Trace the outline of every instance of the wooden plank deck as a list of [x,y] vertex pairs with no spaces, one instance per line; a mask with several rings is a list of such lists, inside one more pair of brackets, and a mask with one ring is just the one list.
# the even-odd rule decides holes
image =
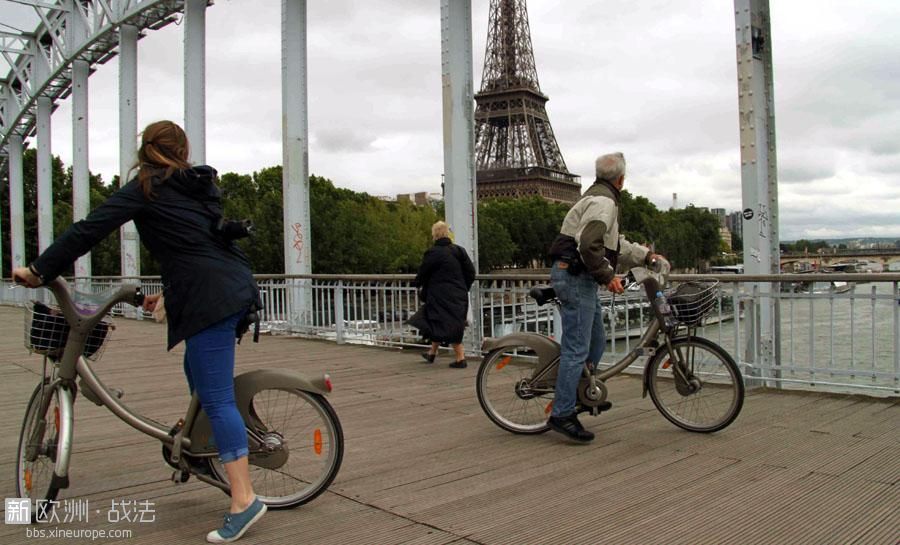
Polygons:
[[[446,355],[431,367],[422,363],[416,352],[360,347],[281,337],[264,337],[259,345],[246,342],[238,348],[238,371],[280,366],[308,373],[330,372],[336,387],[330,398],[343,423],[346,445],[343,466],[330,490],[309,504],[293,510],[270,512],[240,543],[463,545],[471,543],[498,544],[863,544],[896,545],[900,537],[900,401],[836,395],[755,391],[748,396],[742,415],[729,429],[714,435],[691,434],[671,426],[640,393],[640,381],[625,377],[610,382],[615,408],[602,416],[583,420],[598,436],[591,445],[569,445],[553,434],[523,437],[500,430],[483,415],[474,393],[474,365],[465,370],[448,369]],[[228,501],[220,491],[193,480],[177,486],[171,482],[157,443],[126,426],[105,410],[83,400],[78,402],[70,487],[63,497],[87,499],[93,511],[88,521],[57,525],[66,530],[131,530],[131,536],[96,541],[122,544],[201,543],[206,532],[218,525]],[[174,422],[186,408],[187,394],[181,367],[182,350],[165,353],[163,325],[118,319],[114,337],[94,369],[108,385],[124,388],[128,404],[158,421]],[[14,497],[14,463],[19,429],[29,394],[37,381],[41,359],[22,348],[22,309],[0,306],[0,323],[7,332],[0,341],[0,408],[6,416],[0,424],[0,485],[4,497]],[[153,502],[154,523],[110,523],[106,516],[112,499]],[[0,526],[0,544],[34,543],[24,526]],[[83,543],[85,539],[40,539],[40,542]]]

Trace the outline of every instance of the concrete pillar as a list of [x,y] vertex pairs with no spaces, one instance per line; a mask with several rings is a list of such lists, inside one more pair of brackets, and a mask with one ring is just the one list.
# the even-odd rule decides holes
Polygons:
[[[743,236],[745,274],[776,274],[780,272],[776,148],[772,58],[772,41],[768,0],[734,0],[735,8],[740,124]],[[758,286],[761,297],[758,310],[759,324],[755,341],[758,347],[756,364],[764,370],[775,364],[780,357],[780,331],[777,299],[778,285],[765,283]]]
[[[90,210],[89,152],[88,94],[89,62],[82,60],[75,60],[72,64],[72,100],[73,160],[72,164],[73,172],[73,221],[77,222],[85,218]],[[76,260],[74,273],[77,278],[89,278],[91,274],[91,257],[89,252]]]
[[10,218],[11,232],[10,236],[11,246],[11,268],[26,266],[24,223],[24,198],[23,141],[21,136],[13,134],[8,138],[9,168],[9,180]]
[[[442,101],[443,116],[445,206],[446,218],[454,232],[455,242],[466,249],[477,269],[478,265],[476,184],[474,150],[474,88],[473,77],[471,0],[441,0]],[[480,349],[482,334],[479,291],[476,283],[470,296],[470,303],[473,307],[473,324],[467,331],[466,343],[468,352],[474,352]]]
[[38,229],[38,253],[43,252],[52,242],[54,237],[53,226],[52,162],[51,139],[51,123],[52,103],[49,97],[39,97],[37,101],[37,187]]
[[185,4],[184,31],[184,107],[185,131],[190,143],[190,154],[189,161],[194,164],[206,164],[205,122],[205,17],[207,4],[207,0],[187,0]]
[[[137,123],[137,48],[138,28],[131,25],[121,25],[119,32],[120,45],[119,58],[119,160],[120,186],[125,185],[129,180],[129,174],[136,161],[136,152],[138,128]],[[120,228],[121,256],[121,275],[129,277],[138,276],[140,272],[140,258],[138,234],[133,222],[128,222]]]
[[[307,22],[307,0],[282,0],[282,108],[283,130],[283,200],[285,274],[311,274],[311,239],[309,201],[308,152]],[[300,324],[312,324],[312,297],[308,286],[301,287],[296,281],[291,291],[292,319],[298,319]]]

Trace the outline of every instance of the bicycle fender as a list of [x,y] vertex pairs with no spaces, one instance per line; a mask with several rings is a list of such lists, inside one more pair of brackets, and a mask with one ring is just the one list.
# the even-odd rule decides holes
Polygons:
[[[259,369],[240,374],[234,380],[234,386],[236,405],[245,423],[250,423],[254,420],[249,411],[253,396],[264,389],[299,390],[322,395],[326,395],[330,392],[326,382],[327,375],[323,375],[310,379],[294,371],[283,369]],[[195,453],[211,452],[215,450],[211,427],[205,411],[199,410],[191,430],[191,450]]]
[[239,406],[248,404],[253,395],[262,390],[267,388],[288,390],[297,389],[326,396],[330,390],[326,383],[326,374],[310,379],[295,371],[284,369],[260,369],[243,373],[235,378],[235,396]]
[[498,338],[486,338],[482,345],[483,352],[491,352],[498,349],[510,346],[526,346],[532,349],[537,355],[539,360],[543,364],[548,363],[560,356],[560,345],[555,341],[541,334],[530,332],[518,332]]

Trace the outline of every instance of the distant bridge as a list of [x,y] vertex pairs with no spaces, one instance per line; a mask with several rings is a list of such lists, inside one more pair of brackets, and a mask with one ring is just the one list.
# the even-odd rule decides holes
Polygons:
[[900,248],[884,248],[880,249],[857,249],[851,250],[823,249],[822,253],[816,252],[781,254],[781,271],[790,272],[800,270],[817,269],[839,263],[856,262],[862,265],[857,267],[857,272],[880,272],[865,264],[879,264],[884,272],[900,270]]

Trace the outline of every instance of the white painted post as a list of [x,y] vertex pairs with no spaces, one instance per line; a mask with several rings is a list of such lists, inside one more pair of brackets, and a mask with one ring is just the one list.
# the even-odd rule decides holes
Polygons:
[[[90,210],[89,133],[89,85],[90,65],[87,60],[74,58],[71,65],[72,73],[72,181],[73,223],[85,218]],[[66,44],[68,49],[67,54],[73,57],[77,54],[80,46],[86,42],[89,32],[86,21],[82,16],[81,6],[72,1],[68,6],[69,10],[66,16]],[[90,291],[91,257],[90,252],[76,259],[74,271],[75,277],[80,279],[77,284],[80,290]]]
[[[73,221],[77,222],[85,218],[89,212],[90,208],[89,158],[88,147],[89,134],[88,123],[88,92],[89,62],[79,59],[72,62],[73,94],[72,92],[73,170],[72,190],[73,194]],[[87,253],[76,260],[74,273],[77,278],[88,279],[91,275],[91,254]],[[90,281],[83,279],[82,284]],[[81,285],[82,290],[87,285]]]
[[[770,16],[768,0],[735,0],[736,37],[737,49],[743,214],[743,245],[745,270],[747,274],[776,274],[780,272],[775,124]],[[780,358],[780,336],[775,285],[760,283],[759,291],[758,361],[753,362],[763,369],[771,368]]]
[[[129,182],[129,174],[136,160],[137,133],[137,47],[138,29],[131,25],[121,25],[119,33],[120,42],[119,63],[119,158],[120,187]],[[138,235],[133,222],[128,222],[120,228],[121,254],[121,276],[134,277],[140,275],[140,259]]]
[[24,187],[23,152],[23,140],[21,136],[14,134],[8,138],[9,168],[9,184],[11,239],[11,268],[26,266],[24,223]]
[[[456,242],[467,250],[477,270],[478,264],[476,184],[474,153],[474,88],[473,77],[471,0],[441,0],[441,29],[444,168],[446,217],[454,232]],[[466,344],[470,353],[480,351],[482,336],[482,324],[480,291],[476,282],[469,297],[473,308],[473,322],[467,330]]]
[[[309,201],[308,156],[308,108],[307,63],[307,0],[282,0],[282,99],[283,121],[283,193],[284,247],[285,273],[289,275],[311,274],[311,239]],[[303,287],[301,281],[293,280],[290,284],[291,321],[296,320],[302,325],[312,325],[312,299],[309,287]]]
[[205,109],[205,17],[207,4],[207,0],[188,0],[185,4],[184,31],[184,107],[185,131],[190,143],[190,161],[194,164],[204,164],[206,160],[205,126],[206,122]]
[[38,252],[43,252],[52,242],[54,237],[53,228],[52,160],[51,147],[51,121],[52,103],[50,97],[39,97],[37,101],[37,199],[38,215]]

